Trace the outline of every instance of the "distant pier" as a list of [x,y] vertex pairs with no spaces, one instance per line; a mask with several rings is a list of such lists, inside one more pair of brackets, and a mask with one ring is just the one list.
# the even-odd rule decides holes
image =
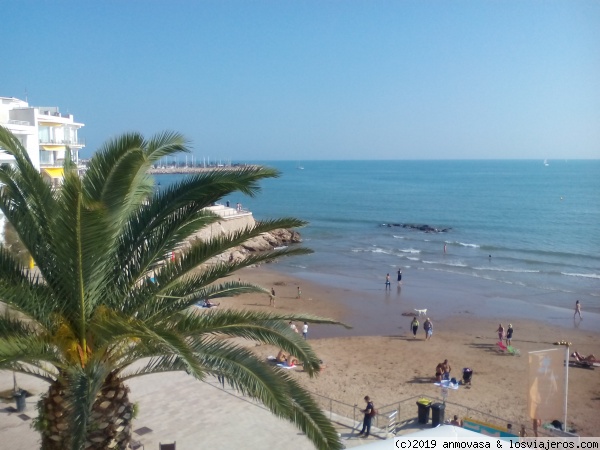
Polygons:
[[249,164],[236,164],[238,165],[218,166],[211,166],[207,167],[201,166],[189,166],[177,167],[175,166],[165,167],[166,166],[150,168],[147,173],[154,174],[180,174],[203,173],[214,171],[232,171],[258,167],[257,165]]

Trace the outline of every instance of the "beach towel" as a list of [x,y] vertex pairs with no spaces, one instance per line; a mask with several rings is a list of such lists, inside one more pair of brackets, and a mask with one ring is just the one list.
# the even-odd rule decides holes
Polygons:
[[196,303],[195,306],[202,308],[209,309],[214,307],[218,307],[218,305],[214,304],[209,306],[203,303]]
[[291,369],[296,367],[296,365],[288,366],[287,364],[283,363],[278,363],[277,366],[285,369]]
[[443,380],[440,382],[435,382],[434,385],[444,388],[452,389],[457,390],[459,389],[459,384],[457,383],[452,383],[448,380]]

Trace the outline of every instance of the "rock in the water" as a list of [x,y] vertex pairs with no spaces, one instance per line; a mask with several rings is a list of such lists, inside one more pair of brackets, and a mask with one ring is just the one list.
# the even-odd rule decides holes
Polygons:
[[390,224],[382,224],[382,226],[391,227],[399,227],[403,228],[412,229],[429,233],[437,233],[448,232],[452,228],[441,228],[439,229],[426,224],[411,224],[395,223]]

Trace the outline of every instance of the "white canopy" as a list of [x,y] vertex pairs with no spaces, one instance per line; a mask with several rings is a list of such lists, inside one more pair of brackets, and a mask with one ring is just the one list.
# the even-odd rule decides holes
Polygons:
[[[427,438],[450,439],[458,438],[463,439],[472,439],[481,442],[487,442],[494,443],[494,449],[499,438],[494,438],[478,433],[458,427],[450,425],[443,425],[438,427],[429,429],[422,430],[406,435],[398,436],[398,438],[405,438],[409,439],[416,438],[420,439]],[[395,438],[383,440],[366,444],[357,448],[368,450],[389,450],[395,448],[394,444]],[[510,441],[501,440],[503,446],[509,447]]]

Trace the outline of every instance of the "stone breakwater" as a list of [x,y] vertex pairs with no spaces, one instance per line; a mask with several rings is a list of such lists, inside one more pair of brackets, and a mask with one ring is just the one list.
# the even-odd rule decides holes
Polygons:
[[393,223],[390,224],[382,224],[381,227],[399,227],[407,229],[411,229],[428,233],[440,233],[447,232],[453,228],[436,228],[426,224],[413,224]]
[[[267,233],[262,234],[245,242],[241,245],[219,255],[211,260],[210,263],[240,261],[249,255],[258,252],[270,251],[278,247],[282,247],[301,242],[301,236],[297,231],[286,229],[278,229]],[[211,208],[217,215],[221,215],[221,219],[196,233],[192,238],[182,244],[181,248],[189,247],[196,239],[209,240],[218,237],[225,236],[241,229],[254,226],[256,222],[250,212],[245,212],[233,214],[228,214],[233,210],[219,205]]]

